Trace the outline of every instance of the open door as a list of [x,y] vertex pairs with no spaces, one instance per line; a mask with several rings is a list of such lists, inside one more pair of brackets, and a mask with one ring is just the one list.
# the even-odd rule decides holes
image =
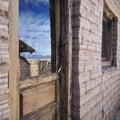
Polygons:
[[[59,65],[59,51],[60,19],[60,14],[59,1],[53,0],[35,0],[21,0],[10,0],[9,15],[9,26],[10,36],[9,40],[10,44],[10,61],[9,84],[9,88],[10,92],[9,96],[10,102],[10,108],[11,120],[59,120],[59,70],[60,72]],[[40,41],[37,43],[35,43],[37,40],[33,42],[33,40],[31,45],[28,41],[24,41],[24,38],[30,38],[29,34],[32,30],[38,34],[39,30],[41,33],[36,35],[36,37],[33,32],[32,34],[34,40],[45,32],[44,38],[47,38],[49,36],[51,40],[46,41],[43,38],[43,42],[45,42],[46,46],[38,45]],[[47,48],[49,55],[45,55],[44,59],[40,57],[44,55],[39,54],[39,57],[37,53],[40,51],[40,47],[42,46],[44,54],[45,53]],[[31,57],[33,57],[32,62],[30,57],[26,52],[34,53],[36,51],[38,52]],[[39,28],[39,26],[33,26],[34,22],[38,25],[41,25],[40,27],[45,29],[41,32]],[[20,16],[22,12],[22,19],[24,24],[20,25],[21,20]],[[28,19],[32,25],[31,29],[28,23]],[[48,22],[49,24],[49,28],[50,29],[46,29],[46,26],[48,27]],[[22,10],[20,14],[20,11],[20,7],[22,7]],[[51,44],[48,49],[48,42],[50,42],[49,45]],[[45,12],[48,14],[44,17]],[[34,18],[30,19],[31,15]],[[42,19],[41,23],[38,22]],[[45,23],[47,23],[47,25],[43,25]],[[37,67],[35,67],[35,66],[37,62]],[[42,10],[43,11],[39,11],[38,9]],[[28,11],[25,10],[28,9]],[[31,12],[30,14],[28,13]],[[23,17],[26,16],[25,18]],[[19,28],[19,33],[18,31]],[[48,60],[45,59],[50,59]],[[49,17],[49,21],[48,20]]]
[[[58,0],[35,0],[20,0],[10,0],[9,15],[9,27],[10,59],[9,83],[9,96],[10,114],[11,120],[60,120],[58,119],[65,120],[71,120],[71,86],[72,54],[72,40],[71,17],[72,13],[71,8],[72,3],[71,0],[66,0],[62,1]],[[30,33],[32,29],[34,32],[39,30],[39,25],[37,26],[37,30],[33,25],[31,30],[28,29],[30,24],[25,20],[30,20],[28,15],[30,10],[34,10],[38,13],[41,12],[37,9],[33,7],[37,6],[41,5],[36,2],[43,2],[43,6],[40,7],[40,9],[45,8],[45,10],[42,10],[43,15],[47,9],[45,3],[49,3],[50,22],[51,54],[51,70],[48,66],[45,70],[43,66],[47,63],[43,60],[42,65],[43,70],[41,73],[41,62],[37,60],[31,62],[29,57],[24,53],[22,57],[20,52],[28,52],[33,53],[40,49],[38,43],[33,43],[37,41],[33,41],[31,45],[28,41],[24,41],[24,37],[20,37],[19,21],[20,11],[19,7],[21,3],[19,2],[25,3],[30,2],[29,4],[31,9],[27,10],[28,14],[23,11],[30,7],[22,4],[23,9],[22,10],[23,15],[27,15],[27,19],[22,19],[27,27],[20,26],[26,28]],[[34,15],[30,14],[34,20],[36,19],[35,13]],[[39,20],[45,16],[40,16],[37,20]],[[44,45],[43,49],[45,50],[48,48]],[[36,39],[36,35],[32,34],[35,37],[32,39]],[[29,34],[25,34],[27,40],[28,35]],[[23,28],[22,30],[23,34],[25,33]],[[37,67],[34,67],[34,64],[37,64]],[[43,21],[43,23],[40,23],[41,25],[46,21]],[[32,20],[30,23],[34,23]],[[39,21],[35,22],[37,21],[34,22],[39,23]],[[49,65],[49,62],[46,64]],[[38,46],[37,48],[36,50],[36,46]],[[32,45],[35,44],[35,46]],[[18,31],[19,28],[19,33]]]
[[42,78],[42,77],[31,80],[25,80],[25,81],[20,83],[20,119],[25,120],[57,120],[56,117],[57,116],[58,118],[57,110],[59,106],[59,104],[57,100],[57,97],[59,93],[57,91],[57,87],[58,87],[57,83],[59,79],[58,75],[56,74],[52,74],[48,76]]
[[[59,2],[54,0],[49,1],[49,0],[44,1],[40,0],[36,0],[36,2],[33,0],[29,1],[23,0],[19,0],[19,44],[20,72],[19,90],[20,96],[20,119],[23,120],[58,120],[59,118],[59,77],[58,73],[59,57],[59,52],[58,54],[59,46],[59,23],[60,25],[59,16]],[[28,52],[33,53],[29,55]]]

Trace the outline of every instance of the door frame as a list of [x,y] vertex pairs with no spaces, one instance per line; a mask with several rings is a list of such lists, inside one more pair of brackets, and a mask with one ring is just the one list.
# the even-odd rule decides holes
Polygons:
[[19,110],[19,82],[20,74],[19,55],[19,47],[18,30],[18,16],[19,18],[18,11],[18,0],[9,0],[9,57],[10,61],[9,72],[9,99],[10,115],[10,120],[19,120],[20,111]]
[[71,108],[72,92],[72,2],[74,1],[70,0],[59,0],[60,2],[60,52],[59,50],[60,58],[60,64],[61,68],[60,77],[60,119],[63,120],[71,120]]
[[[59,71],[60,79],[60,96],[57,98],[58,102],[60,101],[60,118],[63,120],[70,120],[71,118],[71,97],[72,99],[71,91],[72,71],[72,22],[71,18],[72,10],[72,0],[63,0],[65,1],[57,0],[49,0],[51,1],[55,1],[56,5],[55,10],[56,11],[55,14],[56,21],[55,22],[56,26],[55,27],[57,31],[56,32],[56,39],[57,37],[58,41],[56,41],[56,48],[60,48],[58,49],[60,50],[56,51],[56,56],[55,56],[58,61],[56,61],[56,67],[57,65],[56,71]],[[18,28],[19,22],[18,17],[19,19],[19,0],[10,0],[9,3],[9,56],[10,60],[9,73],[9,97],[10,115],[10,119],[13,120],[19,120],[20,118],[20,114],[19,103],[20,105],[19,96],[19,85],[20,73],[19,48],[19,37],[18,39],[19,33]],[[61,111],[63,109],[67,110],[65,112]],[[62,106],[62,104],[65,104],[65,106]],[[62,93],[65,92],[65,94]]]

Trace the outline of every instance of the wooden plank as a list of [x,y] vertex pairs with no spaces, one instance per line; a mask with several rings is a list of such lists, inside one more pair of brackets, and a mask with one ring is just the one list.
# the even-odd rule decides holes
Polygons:
[[54,102],[53,102],[49,104],[44,106],[45,107],[42,107],[38,109],[33,112],[23,116],[21,116],[21,120],[56,120],[55,117],[55,111],[57,104]]
[[109,8],[105,0],[104,2],[104,11],[109,18],[112,19],[114,17],[116,17],[114,14]]
[[[60,1],[58,0],[56,0],[55,5],[56,3],[55,8],[55,16],[56,20],[55,18],[56,22],[56,29],[55,27],[56,31],[56,71],[59,75],[58,71],[59,73],[61,68],[59,67],[61,67],[60,64],[60,55],[59,51],[60,43]],[[60,120],[60,88],[59,79],[56,83],[56,96],[57,104],[56,115],[56,119],[59,120]]]
[[72,71],[71,73],[72,69],[72,24],[71,20],[72,12],[72,1],[70,0],[66,0],[62,1],[62,0],[60,2],[60,21],[61,25],[60,32],[61,35],[59,36],[61,37],[60,42],[60,63],[62,70],[61,68],[60,79],[61,82],[60,87],[60,101],[61,105],[60,108],[61,116],[60,114],[60,119],[65,120],[70,120],[71,118],[71,81]]
[[20,85],[19,83],[20,87],[18,88],[23,89],[30,87],[37,86],[37,85],[44,84],[50,82],[55,81],[59,79],[58,75],[54,73],[52,73],[48,76],[42,76],[31,79],[27,79],[23,81],[20,81]]
[[50,20],[51,34],[51,72],[56,72],[57,68],[56,67],[56,49],[57,51],[56,44],[56,26],[55,28],[56,24],[55,11],[55,0],[50,0]]
[[[59,52],[60,42],[60,1],[58,0],[50,0],[50,7],[51,23],[51,47],[52,51],[51,60],[52,68],[52,72],[54,72],[58,73],[58,71],[60,67],[60,59],[59,55],[60,56]],[[59,88],[60,90],[59,80],[57,80],[56,87],[56,93],[57,107],[56,114],[57,112],[56,116],[56,120],[59,120],[60,118],[60,106],[59,108],[60,104],[60,98],[59,94],[60,94]]]
[[18,0],[9,0],[9,47],[10,45],[9,50],[10,63],[9,72],[9,98],[10,114],[10,119],[13,120],[19,120],[19,72],[20,74],[19,67],[20,69],[19,64],[19,49],[18,32]]
[[68,23],[68,30],[69,28],[68,35],[68,106],[67,104],[68,114],[67,119],[70,120],[71,120],[71,111],[72,113],[71,109],[71,105],[72,95],[72,90],[71,92],[72,88],[72,0],[69,0],[68,5],[68,16],[69,14],[68,20],[69,18]]
[[23,111],[23,115],[25,115],[38,109],[50,103],[55,101],[55,82],[51,82],[53,83],[49,83],[38,86],[30,89],[31,88],[21,91],[22,99],[21,103],[22,103],[21,105],[23,106],[23,110],[21,111]]

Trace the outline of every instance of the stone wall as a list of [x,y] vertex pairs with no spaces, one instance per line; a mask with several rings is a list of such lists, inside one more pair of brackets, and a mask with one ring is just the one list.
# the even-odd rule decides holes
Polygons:
[[22,80],[31,76],[30,67],[30,65],[27,60],[26,62],[25,60],[20,58],[20,79]]
[[73,5],[73,74],[72,95],[72,119],[75,120],[113,120],[113,116],[114,117],[118,107],[119,107],[120,97],[120,33],[119,35],[120,29],[120,21],[119,16],[120,14],[117,7],[119,6],[120,7],[118,3],[117,5],[115,0],[106,0],[108,5],[110,8],[118,18],[118,27],[117,48],[117,67],[111,67],[103,72],[102,70],[101,63],[101,56],[102,34],[102,27],[103,7],[104,3],[103,0],[74,0]]
[[21,79],[25,79],[25,78],[37,76],[49,73],[51,72],[51,60],[49,59],[30,59],[28,60],[29,64],[28,64],[21,59],[20,61],[21,65],[20,63],[21,71],[20,69],[21,73]]
[[8,60],[9,62],[8,46],[8,1],[6,0],[0,0],[0,120],[7,120],[9,118],[9,114],[8,99],[8,62],[9,64]]
[[38,59],[40,60],[35,59],[33,60],[29,60],[30,66],[31,76],[36,76],[46,74],[50,72],[51,72],[51,60],[49,59]]

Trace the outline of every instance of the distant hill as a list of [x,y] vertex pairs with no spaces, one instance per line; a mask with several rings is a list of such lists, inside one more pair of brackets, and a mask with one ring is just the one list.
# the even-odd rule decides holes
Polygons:
[[21,54],[21,56],[23,56],[28,59],[51,59],[51,56],[49,55],[33,55],[25,54]]

